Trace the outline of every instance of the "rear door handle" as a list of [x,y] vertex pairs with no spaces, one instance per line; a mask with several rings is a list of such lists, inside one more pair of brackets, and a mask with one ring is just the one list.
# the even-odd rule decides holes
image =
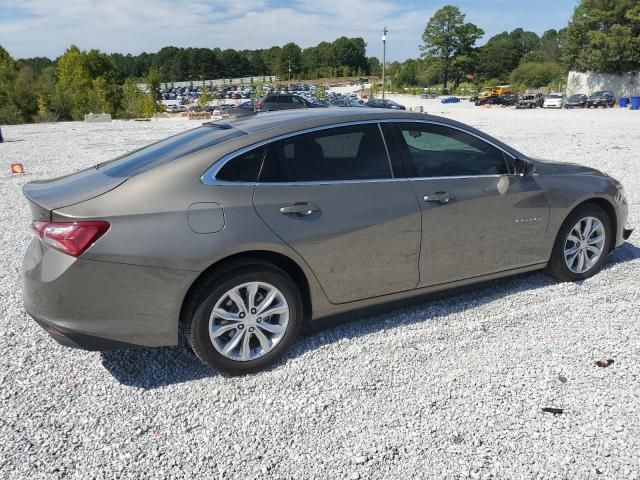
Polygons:
[[424,196],[424,202],[434,202],[444,204],[456,199],[456,197],[454,194],[445,192],[434,192],[436,193]]
[[308,216],[315,212],[319,212],[320,208],[316,205],[309,203],[303,202],[299,202],[289,206],[284,206],[280,208],[280,213],[286,215]]

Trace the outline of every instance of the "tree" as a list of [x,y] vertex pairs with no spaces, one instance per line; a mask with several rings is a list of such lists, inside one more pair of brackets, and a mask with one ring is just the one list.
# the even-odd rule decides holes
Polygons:
[[565,30],[556,31],[555,29],[551,29],[544,32],[541,38],[541,42],[540,51],[543,55],[546,61],[559,62],[562,55],[562,38],[565,32]]
[[574,12],[563,39],[563,59],[569,69],[576,69],[582,71],[594,71],[598,73],[620,74],[640,70],[640,0],[581,0]]
[[485,79],[494,78],[505,80],[509,75],[518,65],[520,57],[518,52],[514,45],[510,36],[506,31],[491,38],[484,46],[479,49],[478,56],[479,58],[477,71],[481,78]]
[[161,74],[159,69],[152,67],[149,71],[146,77],[146,81],[149,91],[148,93],[152,100],[154,105],[154,110],[157,111],[158,102],[160,99],[160,93],[159,91],[161,83]]
[[16,63],[9,53],[5,49],[0,46],[0,108],[7,105],[9,101],[10,94],[16,74]]
[[56,93],[61,111],[63,117],[78,120],[83,118],[84,114],[89,113],[89,97],[88,93],[91,86],[91,79],[88,65],[86,57],[74,44],[57,60],[56,73],[57,78],[56,89]]
[[429,21],[422,37],[424,43],[421,48],[424,52],[423,56],[436,60],[441,66],[443,83],[445,89],[449,80],[452,62],[458,57],[469,53],[477,40],[483,35],[484,31],[473,24],[464,22],[465,16],[458,7],[448,5],[435,12]]

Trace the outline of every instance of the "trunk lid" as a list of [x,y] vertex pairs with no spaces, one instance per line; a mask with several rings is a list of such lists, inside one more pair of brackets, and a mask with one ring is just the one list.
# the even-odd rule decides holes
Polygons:
[[101,195],[117,187],[126,181],[126,177],[117,178],[106,175],[94,167],[65,176],[48,180],[38,180],[27,183],[23,188],[23,192],[30,204],[33,220],[39,220],[44,219],[51,220],[51,214],[53,210],[76,204]]

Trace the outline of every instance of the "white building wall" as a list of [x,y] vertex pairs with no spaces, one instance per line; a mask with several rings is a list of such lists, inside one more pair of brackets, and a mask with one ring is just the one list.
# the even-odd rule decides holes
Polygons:
[[640,96],[640,73],[630,73],[622,75],[600,74],[592,72],[578,72],[572,71],[568,73],[567,88],[567,95],[580,94],[590,95],[601,90],[610,90],[618,97],[625,97]]

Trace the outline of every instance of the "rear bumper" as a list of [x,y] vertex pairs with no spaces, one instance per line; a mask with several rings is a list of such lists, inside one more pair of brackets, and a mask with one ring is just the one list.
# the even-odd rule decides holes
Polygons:
[[95,350],[119,348],[129,348],[133,346],[169,346],[177,344],[180,309],[185,293],[198,273],[194,272],[88,260],[74,258],[44,246],[38,239],[33,239],[23,260],[23,297],[27,312],[59,342],[66,345]]
[[60,327],[54,325],[39,319],[32,316],[37,323],[57,342],[62,345],[67,347],[76,348],[92,351],[125,350],[125,349],[142,348],[142,346],[92,336],[73,331]]

